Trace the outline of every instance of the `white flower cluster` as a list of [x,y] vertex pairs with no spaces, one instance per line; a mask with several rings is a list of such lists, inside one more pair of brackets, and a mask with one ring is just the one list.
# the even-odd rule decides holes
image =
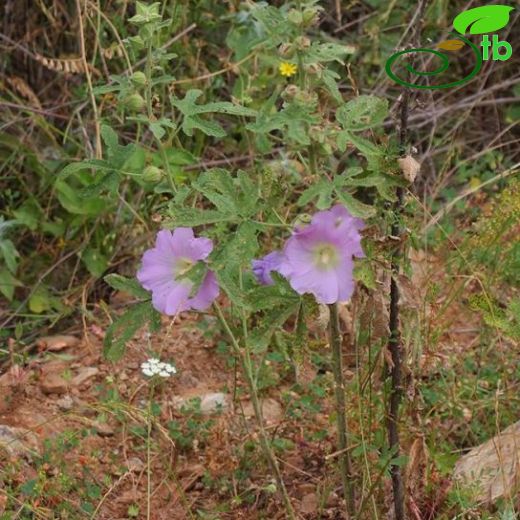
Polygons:
[[151,377],[158,375],[164,378],[169,377],[177,372],[176,368],[172,365],[166,362],[162,362],[158,359],[154,358],[151,358],[141,364],[141,368],[144,375]]

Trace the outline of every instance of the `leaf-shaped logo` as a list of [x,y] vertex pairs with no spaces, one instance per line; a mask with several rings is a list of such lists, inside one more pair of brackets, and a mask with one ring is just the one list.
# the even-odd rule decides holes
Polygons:
[[460,40],[446,40],[437,44],[437,48],[448,51],[457,51],[464,47],[464,42]]
[[460,34],[482,34],[496,31],[506,26],[509,21],[510,13],[514,8],[506,5],[489,5],[475,8],[462,12],[454,19],[453,26]]

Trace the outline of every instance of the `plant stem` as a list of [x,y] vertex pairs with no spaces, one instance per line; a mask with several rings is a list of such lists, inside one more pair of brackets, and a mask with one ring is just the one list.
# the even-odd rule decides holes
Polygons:
[[[152,44],[151,35],[147,48],[146,62],[145,66],[146,84],[145,96],[147,115],[150,123],[154,121],[155,117],[153,113],[152,98]],[[165,168],[168,182],[172,193],[176,193],[177,189],[174,182],[169,161],[162,143],[160,139],[154,136],[162,160]]]
[[355,514],[355,495],[352,483],[353,478],[352,467],[348,444],[345,395],[345,389],[343,376],[342,349],[341,350],[342,341],[339,323],[339,316],[337,303],[329,305],[330,316],[329,321],[329,340],[332,351],[333,370],[335,383],[335,394],[336,406],[337,426],[339,459],[343,490],[346,503],[346,508],[347,518],[354,518]]
[[151,383],[149,395],[149,398],[147,414],[147,506],[146,519],[149,520],[151,519],[151,463],[151,435],[153,420],[152,407],[154,391],[154,387],[153,383]]
[[[392,366],[390,370],[391,384],[387,422],[389,448],[395,460],[400,455],[399,422],[399,411],[402,395],[402,363],[401,340],[399,328],[399,300],[400,296],[397,281],[399,273],[402,254],[400,243],[392,253],[391,264],[392,275],[390,285],[389,335],[388,348],[391,354]],[[396,520],[404,520],[406,516],[404,500],[404,485],[400,465],[391,462],[390,469],[393,491],[395,516]],[[401,153],[404,154],[407,135],[407,131],[410,91],[406,88],[402,95],[400,111],[400,118],[399,141]],[[404,190],[399,186],[396,190],[396,201],[393,208],[394,218],[391,229],[392,236],[400,238],[402,234],[400,219],[403,211],[404,201]]]
[[248,385],[256,420],[259,428],[260,436],[260,444],[265,457],[273,473],[284,502],[288,519],[293,520],[297,518],[291,502],[275,455],[270,445],[269,439],[265,429],[261,405],[259,400],[249,348],[241,349],[237,339],[233,333],[218,304],[213,304],[217,317],[229,338],[236,356],[240,359]]

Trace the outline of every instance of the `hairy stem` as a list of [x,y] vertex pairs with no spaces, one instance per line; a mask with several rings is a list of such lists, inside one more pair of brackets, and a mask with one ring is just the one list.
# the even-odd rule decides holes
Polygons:
[[236,356],[240,359],[250,392],[253,408],[258,426],[260,435],[260,444],[265,457],[273,473],[279,489],[282,495],[288,519],[293,520],[297,518],[291,502],[275,455],[271,447],[267,433],[265,429],[261,405],[259,400],[249,348],[241,349],[239,344],[228,323],[223,314],[219,305],[215,303],[214,308],[219,321],[224,329],[230,340]]
[[354,488],[352,484],[353,477],[351,460],[349,450],[347,428],[345,394],[345,389],[343,375],[342,351],[341,347],[342,343],[339,321],[338,307],[336,303],[329,305],[330,316],[329,321],[329,341],[332,351],[333,370],[335,383],[335,391],[338,445],[340,470],[346,507],[347,518],[354,518],[356,509]]
[[[147,50],[145,71],[146,79],[146,85],[145,96],[147,115],[150,122],[154,121],[155,117],[153,113],[152,98],[152,48],[151,35],[148,43]],[[167,178],[172,193],[178,192],[173,179],[173,174],[171,170],[170,164],[163,145],[160,139],[154,136],[163,163],[166,170]]]
[[[391,354],[392,366],[390,370],[391,386],[387,418],[387,424],[389,448],[395,460],[400,454],[399,423],[399,410],[402,397],[402,355],[401,340],[399,328],[399,288],[397,282],[402,254],[401,248],[399,244],[392,253],[391,264],[392,275],[390,285],[389,333],[388,348]],[[392,461],[390,469],[393,491],[395,516],[396,520],[402,520],[406,518],[403,480],[400,466]],[[399,142],[402,154],[404,154],[407,135],[407,128],[410,94],[409,89],[405,89],[402,95],[400,114]],[[394,206],[394,219],[391,229],[392,236],[400,238],[402,234],[400,221],[404,204],[404,192],[402,187],[397,187],[396,192],[397,199]]]

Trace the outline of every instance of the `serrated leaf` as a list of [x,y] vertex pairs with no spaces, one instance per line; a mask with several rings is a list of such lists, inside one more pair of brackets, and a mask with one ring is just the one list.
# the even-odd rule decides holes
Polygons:
[[298,206],[304,206],[317,197],[316,207],[321,210],[330,208],[332,201],[332,195],[334,188],[334,184],[324,178],[308,188],[302,193],[297,202]]
[[197,208],[189,208],[174,206],[173,205],[169,208],[168,213],[171,219],[171,223],[176,227],[181,226],[194,227],[202,225],[219,223],[222,222],[230,222],[236,219],[236,215],[232,213],[224,212],[216,210],[204,210]]
[[242,289],[241,289],[238,277],[238,270],[235,274],[229,269],[214,270],[220,288],[225,292],[233,304],[245,310],[250,310],[250,305]]
[[190,89],[183,99],[171,98],[172,105],[179,109],[183,116],[182,128],[186,135],[192,136],[194,128],[200,130],[207,135],[220,138],[227,134],[220,125],[214,121],[202,119],[198,114],[217,113],[222,113],[239,116],[252,116],[256,115],[256,111],[228,102],[213,102],[205,104],[196,105],[196,100],[204,93],[198,89]]
[[336,118],[345,130],[355,131],[359,131],[371,128],[382,123],[388,114],[388,100],[374,96],[366,95],[362,95],[357,97],[340,107],[336,113]]
[[240,224],[229,240],[212,254],[210,268],[218,271],[223,270],[228,270],[236,273],[240,267],[249,266],[258,249],[258,243],[256,234],[258,226],[252,222],[247,221]]
[[248,344],[254,349],[255,354],[266,349],[272,337],[276,330],[280,329],[289,318],[298,311],[300,304],[299,299],[295,299],[290,305],[286,305],[269,310],[264,317],[260,318],[260,324],[256,326],[248,338]]
[[352,46],[330,42],[322,43],[318,43],[314,42],[306,53],[305,61],[309,63],[318,62],[328,62],[335,61],[343,65],[345,56],[354,52],[354,48]]
[[461,13],[454,19],[453,26],[460,34],[467,34],[469,28],[469,34],[481,34],[494,32],[500,30],[508,24],[511,12],[514,8],[509,6],[501,5],[487,5],[467,10]]
[[355,280],[362,283],[366,287],[373,290],[377,288],[376,276],[372,267],[369,261],[365,259],[361,259],[356,261],[353,272]]
[[116,132],[112,128],[107,125],[101,125],[100,130],[101,135],[104,142],[107,147],[111,150],[116,150],[118,146],[118,137]]
[[205,120],[197,116],[188,116],[183,119],[182,128],[185,134],[189,136],[193,136],[193,130],[197,129],[201,131],[205,134],[209,136],[218,138],[222,138],[226,136],[226,132],[221,125],[214,121]]
[[336,194],[339,200],[348,210],[353,216],[358,217],[364,219],[369,218],[375,215],[376,211],[374,207],[368,205],[363,203],[355,198],[347,192],[336,190]]
[[106,283],[111,287],[115,289],[129,294],[137,298],[149,300],[150,298],[150,293],[141,286],[137,280],[131,278],[127,278],[121,275],[114,273],[107,275],[103,278]]
[[223,213],[235,215],[235,221],[238,216],[247,218],[253,215],[256,211],[256,205],[258,198],[258,190],[245,172],[239,171],[236,180],[227,170],[214,168],[203,173],[193,184],[194,188],[201,193]]
[[118,361],[124,354],[126,343],[131,340],[139,329],[149,322],[156,322],[158,313],[152,306],[151,302],[143,302],[132,306],[122,315],[115,320],[107,329],[104,341],[104,354],[107,359],[113,362]]
[[276,273],[272,273],[273,280],[275,281],[275,284],[256,287],[249,292],[247,297],[250,307],[255,311],[267,310],[272,308],[274,306],[290,306],[299,302],[301,297],[293,290],[285,279]]
[[357,135],[349,131],[345,131],[338,134],[338,147],[339,145],[340,134],[342,139],[351,143],[364,155],[368,158],[375,157],[383,155],[383,150],[368,140]]
[[92,159],[78,162],[70,163],[61,170],[59,174],[59,179],[63,180],[72,174],[91,169],[95,170],[99,168],[110,169],[110,164],[104,160]]
[[343,98],[337,84],[336,80],[340,79],[340,75],[335,72],[328,69],[322,71],[321,78],[327,89],[336,102],[343,103]]

